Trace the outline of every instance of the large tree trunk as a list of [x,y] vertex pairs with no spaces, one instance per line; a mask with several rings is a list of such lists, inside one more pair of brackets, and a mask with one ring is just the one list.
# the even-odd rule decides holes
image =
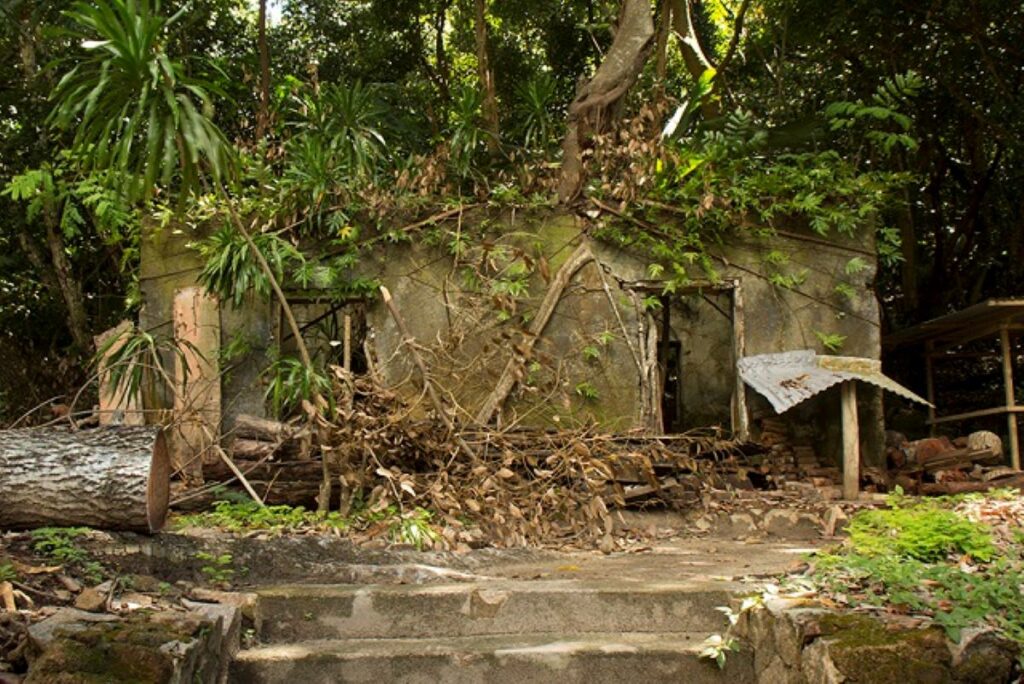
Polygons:
[[651,49],[655,32],[649,0],[623,0],[623,6],[613,42],[592,79],[581,88],[568,110],[567,128],[563,144],[563,159],[559,189],[559,201],[569,202],[578,195],[583,183],[582,147],[591,136],[606,130],[616,106],[628,93],[640,74]]
[[161,429],[150,427],[117,427],[73,432],[65,429],[23,429],[0,431],[0,528],[23,529],[47,526],[89,526],[98,528],[155,532],[162,528],[167,514],[169,495],[169,458]]

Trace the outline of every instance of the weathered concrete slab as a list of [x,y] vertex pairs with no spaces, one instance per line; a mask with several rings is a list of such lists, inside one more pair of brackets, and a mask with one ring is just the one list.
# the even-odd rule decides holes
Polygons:
[[733,592],[741,588],[735,583],[706,579],[699,581],[634,583],[611,580],[586,582],[571,580],[525,581],[500,581],[420,586],[293,585],[259,590],[260,610],[263,622],[262,639],[273,642],[339,638],[388,638],[517,634],[583,634],[597,632],[723,632],[727,624],[717,607],[728,606]]
[[731,653],[724,670],[698,656],[699,645],[707,635],[686,633],[637,634],[618,633],[564,636],[514,636],[429,639],[324,641],[266,647],[242,652],[232,667],[231,682],[250,684],[293,682],[312,684],[346,682],[480,684],[542,684],[547,682],[593,684],[641,681],[651,684],[662,682],[696,684],[753,681],[752,659],[749,653]]

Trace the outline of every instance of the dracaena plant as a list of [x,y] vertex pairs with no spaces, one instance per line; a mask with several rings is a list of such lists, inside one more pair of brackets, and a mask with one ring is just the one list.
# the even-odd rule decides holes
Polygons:
[[53,93],[55,104],[50,120],[57,128],[74,130],[74,146],[87,169],[118,169],[132,178],[129,190],[134,197],[149,197],[157,184],[188,192],[200,185],[200,179],[208,176],[218,180],[228,174],[233,163],[231,147],[213,119],[213,97],[217,92],[215,86],[188,74],[184,63],[171,57],[166,50],[170,30],[187,8],[167,17],[161,14],[159,3],[148,0],[96,0],[75,3],[66,14],[73,22],[72,37],[80,41],[81,53],[75,55],[76,65],[62,77]]

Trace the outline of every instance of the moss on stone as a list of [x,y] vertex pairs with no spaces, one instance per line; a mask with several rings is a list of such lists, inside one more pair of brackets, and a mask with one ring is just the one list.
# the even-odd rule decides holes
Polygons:
[[892,630],[877,620],[865,615],[825,615],[819,622],[822,637],[828,640],[829,653],[835,666],[846,678],[847,682],[869,682],[873,684],[907,684],[911,682],[952,682],[950,667],[951,656],[943,633],[939,628]]
[[190,641],[202,627],[196,622],[175,623],[155,622],[145,615],[137,615],[124,622],[99,624],[81,631],[58,630],[53,641],[32,665],[26,683],[69,684],[145,683],[169,681],[174,674],[174,661],[171,655],[159,649],[167,643]]

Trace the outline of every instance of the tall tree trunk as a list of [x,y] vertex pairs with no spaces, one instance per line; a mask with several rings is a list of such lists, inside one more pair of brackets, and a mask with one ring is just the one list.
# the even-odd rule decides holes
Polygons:
[[93,340],[89,329],[88,320],[81,284],[75,276],[66,251],[66,247],[59,224],[60,209],[52,206],[44,210],[44,217],[47,244],[56,281],[59,287],[59,293],[63,300],[68,314],[68,326],[76,345],[83,351],[88,352],[92,347]]
[[256,134],[256,141],[262,140],[266,136],[270,123],[269,105],[270,99],[270,65],[269,50],[266,33],[267,21],[267,0],[260,0],[258,18],[258,44],[260,68],[260,90],[259,109],[257,117]]
[[[68,327],[74,341],[81,351],[87,352],[93,347],[81,285],[74,275],[60,228],[60,213],[63,207],[48,202],[43,212],[46,243],[49,253],[49,260],[44,259],[43,251],[34,237],[26,230],[20,231],[19,241],[30,261],[53,296],[62,300],[68,313]],[[30,90],[36,90],[39,74],[36,42],[38,35],[38,28],[32,18],[30,10],[27,6],[21,18],[22,25],[19,34],[19,52],[23,75]],[[39,129],[42,144],[46,146],[48,142],[45,126]]]
[[[689,0],[671,0],[673,29],[680,41],[680,51],[688,71],[695,82],[706,71],[715,67],[702,48],[693,21]],[[702,104],[702,113],[705,119],[717,118],[721,113],[717,99],[707,97]]]
[[592,135],[607,130],[616,105],[624,98],[635,83],[651,50],[655,33],[649,0],[623,0],[620,18],[613,42],[593,77],[580,90],[568,110],[566,134],[563,143],[563,159],[559,184],[559,200],[564,203],[576,199],[582,187],[584,178],[582,148]]
[[491,152],[495,152],[499,149],[500,139],[500,128],[498,107],[493,72],[490,67],[487,35],[486,0],[475,0],[475,37],[478,77],[483,96],[482,112],[486,129],[490,135],[487,142],[488,148]]

